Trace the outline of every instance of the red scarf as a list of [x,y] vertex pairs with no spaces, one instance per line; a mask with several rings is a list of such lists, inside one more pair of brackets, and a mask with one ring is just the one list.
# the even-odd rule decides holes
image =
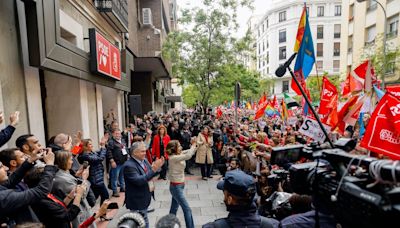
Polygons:
[[65,208],[67,208],[65,204],[61,201],[59,200],[53,195],[49,193],[47,196],[47,197],[56,203],[64,207]]
[[202,134],[205,138],[207,145],[208,143],[208,135],[207,135],[203,133]]

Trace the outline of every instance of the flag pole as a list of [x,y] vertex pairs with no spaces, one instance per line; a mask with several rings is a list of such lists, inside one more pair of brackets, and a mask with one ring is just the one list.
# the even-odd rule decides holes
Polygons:
[[296,84],[300,90],[306,102],[311,110],[321,129],[326,137],[326,139],[332,148],[334,148],[334,145],[330,139],[328,134],[320,119],[318,115],[314,109],[303,88],[300,84],[290,66],[288,65],[286,66],[290,73]]

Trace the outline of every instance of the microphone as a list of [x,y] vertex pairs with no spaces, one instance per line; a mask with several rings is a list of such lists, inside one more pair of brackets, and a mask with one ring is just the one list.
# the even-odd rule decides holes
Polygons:
[[131,212],[126,214],[125,214],[122,216],[120,218],[118,222],[118,228],[144,228],[146,225],[145,221],[142,215],[136,212]]
[[291,63],[294,59],[297,54],[298,53],[294,53],[285,63],[281,65],[276,69],[275,74],[278,77],[283,77],[286,72],[287,67],[290,66]]

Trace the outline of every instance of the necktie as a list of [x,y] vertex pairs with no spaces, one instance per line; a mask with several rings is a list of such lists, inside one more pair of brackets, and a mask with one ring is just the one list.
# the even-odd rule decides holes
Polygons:
[[147,172],[147,167],[145,163],[143,162],[144,170],[146,174]]

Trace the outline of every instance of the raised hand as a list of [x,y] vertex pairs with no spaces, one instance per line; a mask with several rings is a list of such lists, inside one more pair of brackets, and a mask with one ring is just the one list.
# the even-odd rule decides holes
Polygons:
[[159,158],[161,159],[156,159],[152,164],[152,169],[155,173],[157,171],[162,167],[165,162],[165,158],[163,157]]
[[38,148],[37,148],[33,150],[30,155],[28,159],[28,162],[31,163],[35,162],[40,159],[43,158],[44,153],[42,149]]
[[47,165],[54,165],[55,156],[51,149],[49,148],[47,148],[44,153],[43,161],[44,160],[46,164]]
[[19,121],[19,115],[20,113],[21,112],[18,111],[14,112],[14,113],[10,115],[10,125],[15,127],[18,123]]

